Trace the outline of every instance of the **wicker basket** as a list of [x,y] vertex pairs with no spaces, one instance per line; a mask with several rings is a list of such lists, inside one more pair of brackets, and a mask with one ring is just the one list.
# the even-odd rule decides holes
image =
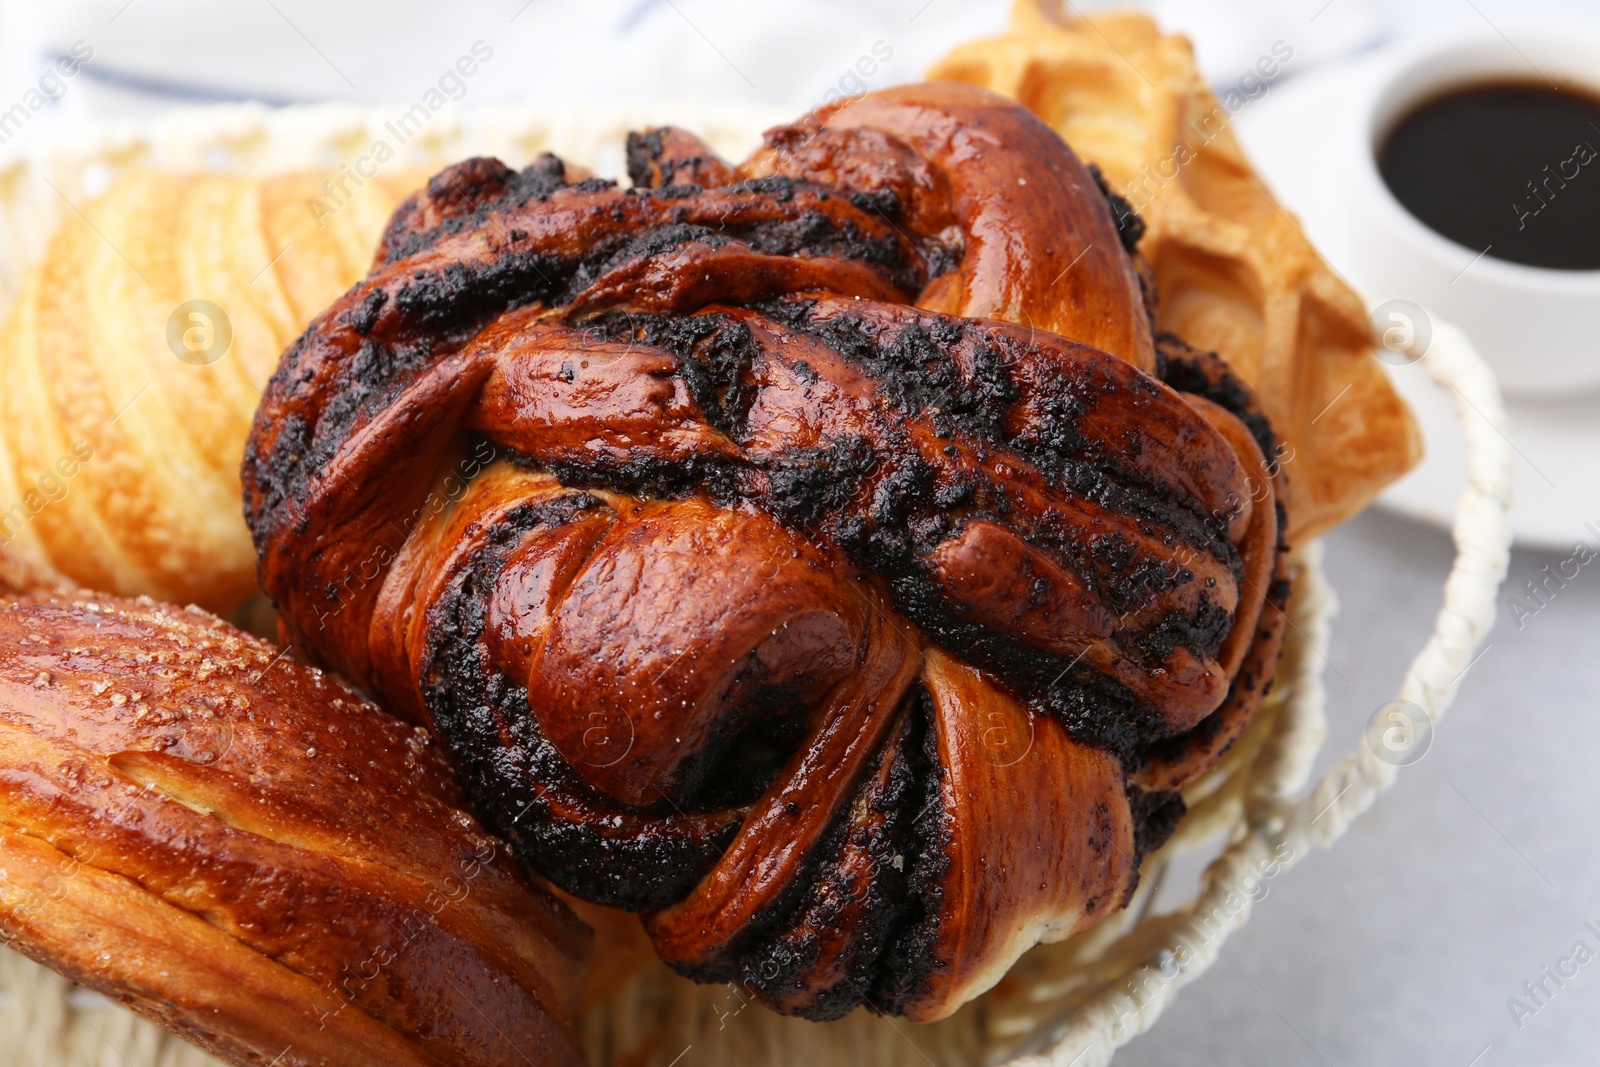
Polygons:
[[[1088,1067],[1108,1063],[1116,1048],[1150,1027],[1181,987],[1204,972],[1232,932],[1247,921],[1262,883],[1336,840],[1393,780],[1397,770],[1363,744],[1308,789],[1304,788],[1325,734],[1320,670],[1335,600],[1319,569],[1320,546],[1312,542],[1296,552],[1290,629],[1273,691],[1247,732],[1212,772],[1185,791],[1191,811],[1170,843],[1146,860],[1145,877],[1130,907],[1086,934],[1029,952],[997,987],[942,1023],[918,1026],[861,1012],[823,1026],[779,1017],[750,1004],[736,987],[697,986],[650,967],[580,1021],[595,1067],[667,1067],[676,1063],[766,1065],[842,1062],[913,1066],[999,1063]],[[333,179],[382,139],[394,144],[390,109],[331,106],[279,110],[242,106],[177,111],[154,123],[90,125],[33,152],[0,159],[0,306],[8,302],[28,264],[40,253],[59,219],[129,166],[256,173],[325,168]],[[1397,695],[1438,721],[1493,616],[1495,591],[1505,572],[1509,546],[1508,504],[1513,470],[1497,385],[1462,333],[1441,324],[1424,362],[1437,384],[1454,390],[1468,446],[1470,483],[1459,503],[1454,528],[1457,551],[1432,637],[1415,658]],[[787,117],[754,107],[662,104],[638,109],[571,109],[558,113],[516,107],[492,107],[434,116],[385,166],[440,166],[470,154],[493,154],[517,165],[546,149],[610,175],[620,170],[625,131],[666,121],[688,126],[735,159],[755,144],[762,129]],[[151,1067],[188,1067],[217,1061],[116,1006],[7,951],[0,953],[0,1026],[11,1063],[32,1067],[79,1067],[122,1062]],[[1204,866],[1197,885],[1185,888],[1165,878],[1167,872]]]

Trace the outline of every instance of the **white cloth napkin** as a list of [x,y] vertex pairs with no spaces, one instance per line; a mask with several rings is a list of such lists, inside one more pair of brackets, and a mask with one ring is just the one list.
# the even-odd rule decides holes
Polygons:
[[[448,6],[412,0],[354,0],[336,5],[305,0],[251,0],[222,4],[193,0],[66,0],[32,16],[43,52],[61,52],[80,39],[95,50],[85,69],[96,86],[134,97],[199,100],[252,98],[284,103],[328,99],[396,102],[416,98],[445,79],[447,95],[465,100],[644,100],[660,98],[740,99],[804,108],[837,87],[850,91],[913,80],[938,56],[963,39],[1003,28],[1009,0],[802,0],[777,5],[730,0],[586,0],[582,4],[539,0],[457,0]],[[473,72],[459,89],[450,75],[464,56]]]
[[[790,0],[781,4],[736,0],[454,0],[449,6],[415,0],[235,0],[63,0],[48,6],[1,0],[10,68],[42,65],[77,44],[94,52],[85,69],[97,112],[140,111],[184,101],[259,99],[273,104],[336,99],[394,102],[415,99],[432,88],[464,100],[644,100],[660,98],[739,99],[803,109],[833,91],[848,92],[916,79],[937,57],[962,40],[1002,29],[1011,0]],[[1165,25],[1195,38],[1205,73],[1223,88],[1236,84],[1279,39],[1295,48],[1294,70],[1371,43],[1382,27],[1371,0],[1149,0],[1147,5]],[[1102,0],[1045,0],[1090,13],[1111,5]]]

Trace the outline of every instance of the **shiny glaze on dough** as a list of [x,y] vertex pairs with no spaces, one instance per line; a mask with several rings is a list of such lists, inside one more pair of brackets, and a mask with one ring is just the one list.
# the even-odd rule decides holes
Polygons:
[[[1168,341],[1157,355],[1137,274],[1101,190],[1064,144],[1025,111],[977,89],[935,84],[887,91],[770,132],[765,149],[736,169],[684,131],[653,131],[630,140],[631,191],[572,177],[550,157],[519,173],[480,159],[444,171],[395,215],[369,277],[324,313],[288,352],[262,403],[243,470],[261,577],[296,645],[439,731],[480,814],[548,878],[577,897],[641,912],[659,954],[681,974],[737,983],[782,1012],[829,1019],[861,1004],[921,1021],[943,1017],[991,985],[1029,944],[1090,927],[1128,899],[1142,853],[1160,844],[1183,810],[1176,791],[1211,766],[1257,705],[1281,638],[1282,552],[1274,490],[1251,492],[1253,474],[1277,445],[1249,394],[1217,360]],[[1160,378],[1179,368],[1187,394]]]

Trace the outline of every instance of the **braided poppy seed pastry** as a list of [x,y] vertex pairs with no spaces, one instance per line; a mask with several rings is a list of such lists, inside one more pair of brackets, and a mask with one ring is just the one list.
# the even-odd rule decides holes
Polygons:
[[245,502],[266,588],[296,645],[438,730],[482,816],[553,882],[579,897],[641,912],[659,955],[685,976],[739,983],[777,1010],[823,1020],[855,1007],[936,1020],[993,984],[1024,949],[1089,927],[1126,903],[1143,853],[1164,839],[1184,809],[1177,790],[1211,766],[1256,709],[1278,655],[1287,586],[1269,426],[1221,362],[1151,333],[1146,281],[1095,177],[1043,123],[996,95],[966,86],[933,83],[876,93],[779,130],[740,168],[679,129],[630,139],[631,190],[593,179],[570,185],[551,156],[518,173],[483,158],[450,167],[396,212],[370,276],[319,317],[286,355],[261,404],[244,463]]

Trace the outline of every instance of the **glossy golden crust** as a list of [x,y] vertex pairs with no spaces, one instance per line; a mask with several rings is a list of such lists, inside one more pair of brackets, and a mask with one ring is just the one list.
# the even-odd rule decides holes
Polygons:
[[993,96],[973,94],[962,86],[933,83],[892,88],[826,108],[790,128],[768,132],[768,146],[744,166],[747,173],[804,176],[852,193],[884,188],[904,170],[909,225],[919,232],[938,233],[951,226],[961,234],[962,253],[958,269],[934,278],[915,303],[930,310],[1013,322],[1068,337],[1117,356],[1146,372],[1154,370],[1152,339],[1139,283],[1091,175],[1058,137],[1032,117]]
[[3,595],[0,599],[0,919],[10,945],[239,1064],[457,1065],[582,1062],[568,1020],[583,981],[591,934],[566,907],[522,878],[502,843],[482,832],[464,811],[447,767],[425,732],[391,718],[332,679],[201,612],[130,600]]
[[1039,0],[1016,0],[1010,29],[1000,37],[964,43],[931,68],[929,76],[980,85],[1019,101],[1051,125],[1126,198],[1148,227],[1141,246],[1160,289],[1157,325],[1201,349],[1217,351],[1254,390],[1288,448],[1286,464],[1289,532],[1299,543],[1356,513],[1421,459],[1422,441],[1414,420],[1374,357],[1365,309],[1359,297],[1324,261],[1256,174],[1231,130],[1232,113],[1249,102],[1217,100],[1197,70],[1188,40],[1161,33],[1149,16],[1129,11],[1097,12],[1088,19],[1056,16]]
[[[1175,791],[1209,767],[1256,706],[1278,644],[1283,543],[1272,475],[1261,472],[1278,443],[1247,390],[1213,360],[1150,336],[1145,294],[1106,195],[1063,142],[1023,110],[970,86],[936,84],[891,90],[778,129],[744,168],[731,167],[685,131],[652,131],[629,141],[635,188],[578,180],[553,156],[518,172],[479,158],[442,171],[395,213],[369,276],[326,310],[285,354],[253,426],[242,475],[263,581],[297,646],[438,729],[483,817],[565,892],[641,912],[658,953],[684,975],[741,985],[780,1011],[827,1019],[857,1007],[936,1020],[990,986],[1028,945],[1086,928],[1126,902],[1141,853],[1159,843],[1183,808]],[[1158,792],[1129,780],[1147,762]],[[1185,374],[1179,389],[1148,372]]]

